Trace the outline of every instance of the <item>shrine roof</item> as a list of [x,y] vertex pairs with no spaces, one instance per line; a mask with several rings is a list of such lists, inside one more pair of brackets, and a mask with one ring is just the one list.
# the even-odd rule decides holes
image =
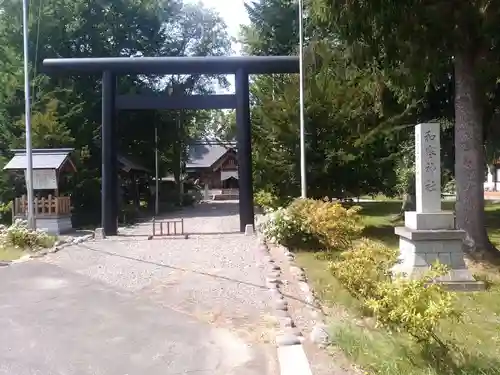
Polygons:
[[[69,157],[70,153],[75,149],[72,148],[60,148],[56,149],[33,149],[32,151],[33,169],[52,169],[59,170],[66,162],[70,162],[74,170],[74,166]],[[27,158],[25,149],[13,149],[14,155],[12,159],[4,166],[3,170],[25,170],[27,167]]]
[[186,169],[210,168],[226,154],[230,150],[236,151],[236,142],[226,142],[208,141],[193,144],[188,147],[188,160],[186,164]]

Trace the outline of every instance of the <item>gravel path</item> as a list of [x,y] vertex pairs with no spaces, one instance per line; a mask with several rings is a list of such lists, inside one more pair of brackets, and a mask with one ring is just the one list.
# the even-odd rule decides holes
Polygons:
[[238,202],[223,201],[203,204],[174,214],[170,218],[183,218],[185,232],[190,233],[189,238],[147,238],[152,232],[152,222],[142,223],[119,231],[119,236],[87,242],[67,248],[60,252],[46,256],[42,261],[105,283],[112,287],[136,294],[155,303],[186,314],[217,327],[229,329],[262,355],[267,355],[267,374],[275,373],[274,351],[270,343],[274,338],[274,324],[269,312],[265,281],[265,263],[258,252],[255,238],[242,235],[239,230]]

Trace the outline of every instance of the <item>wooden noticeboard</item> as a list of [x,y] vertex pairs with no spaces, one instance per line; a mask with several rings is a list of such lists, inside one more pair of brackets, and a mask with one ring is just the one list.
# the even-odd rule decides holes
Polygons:
[[[34,169],[33,172],[33,190],[57,190],[58,188],[57,183],[56,170],[52,169]],[[25,169],[25,180],[28,181],[27,175],[27,171]]]

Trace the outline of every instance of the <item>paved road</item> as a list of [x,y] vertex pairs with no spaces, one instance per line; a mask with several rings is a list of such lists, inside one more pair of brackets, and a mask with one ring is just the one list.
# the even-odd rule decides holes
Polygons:
[[185,219],[185,229],[193,235],[188,239],[147,239],[152,224],[145,223],[121,231],[121,236],[76,245],[41,259],[12,265],[0,270],[0,374],[18,375],[37,374],[155,375],[200,374],[227,375],[276,375],[275,350],[270,342],[275,334],[268,312],[267,297],[264,287],[264,270],[256,248],[255,239],[238,234],[237,204],[233,202],[220,202],[200,206],[180,213]]

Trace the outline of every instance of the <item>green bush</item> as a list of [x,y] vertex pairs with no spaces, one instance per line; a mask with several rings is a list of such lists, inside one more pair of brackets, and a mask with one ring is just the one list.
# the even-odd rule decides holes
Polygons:
[[0,203],[0,223],[5,225],[9,225],[12,224],[12,202],[8,202],[10,203]]
[[268,191],[262,190],[258,190],[254,195],[254,204],[261,208],[266,212],[279,208],[279,200],[277,196],[276,196],[272,193]]
[[443,289],[440,285],[434,282],[435,279],[446,274],[449,270],[444,265],[437,263],[420,278],[411,280],[401,278],[391,281],[386,281],[379,284],[374,296],[366,300],[366,305],[375,315],[379,324],[393,330],[407,332],[419,342],[441,341],[435,334],[437,326],[443,318],[460,318],[460,314],[455,308],[454,302],[456,295]]
[[263,220],[259,225],[259,229],[269,241],[290,247],[308,249],[325,249],[329,251],[341,251],[350,247],[353,240],[357,238],[362,231],[361,218],[358,213],[359,207],[346,208],[340,204],[326,200],[296,199],[287,207],[274,210],[269,208]]
[[327,200],[297,199],[289,206],[289,211],[292,217],[296,217],[296,221],[300,222],[303,231],[312,234],[317,242],[327,251],[342,251],[348,249],[352,246],[352,241],[359,237],[363,228],[359,213],[360,207],[356,206],[348,208],[344,207],[341,203]]
[[375,316],[378,325],[396,331],[404,331],[408,333],[419,342],[440,341],[435,333],[440,321],[446,317],[461,317],[454,307],[455,294],[447,291],[434,281],[438,277],[444,275],[448,271],[445,266],[437,263],[419,279],[407,279],[400,277],[393,277],[391,270],[397,261],[398,251],[382,244],[368,239],[363,239],[351,249],[342,253],[338,261],[331,262],[330,268],[334,275],[350,293],[362,301],[370,313]]
[[340,254],[339,260],[331,263],[330,268],[334,275],[353,296],[362,299],[371,298],[377,294],[377,289],[380,283],[390,280],[391,269],[395,264],[397,260],[398,254],[397,250],[388,247],[379,242],[371,240],[363,237],[352,249],[345,251]]
[[34,231],[28,228],[27,221],[18,219],[9,227],[0,227],[0,238],[3,246],[11,246],[24,249],[36,250],[42,248],[48,248],[54,245],[57,237],[51,236],[44,231],[38,229]]
[[278,209],[267,213],[258,224],[258,230],[271,242],[283,245],[289,247],[294,247],[304,245],[311,242],[312,234],[305,231],[299,218],[291,214],[289,208],[278,208]]

